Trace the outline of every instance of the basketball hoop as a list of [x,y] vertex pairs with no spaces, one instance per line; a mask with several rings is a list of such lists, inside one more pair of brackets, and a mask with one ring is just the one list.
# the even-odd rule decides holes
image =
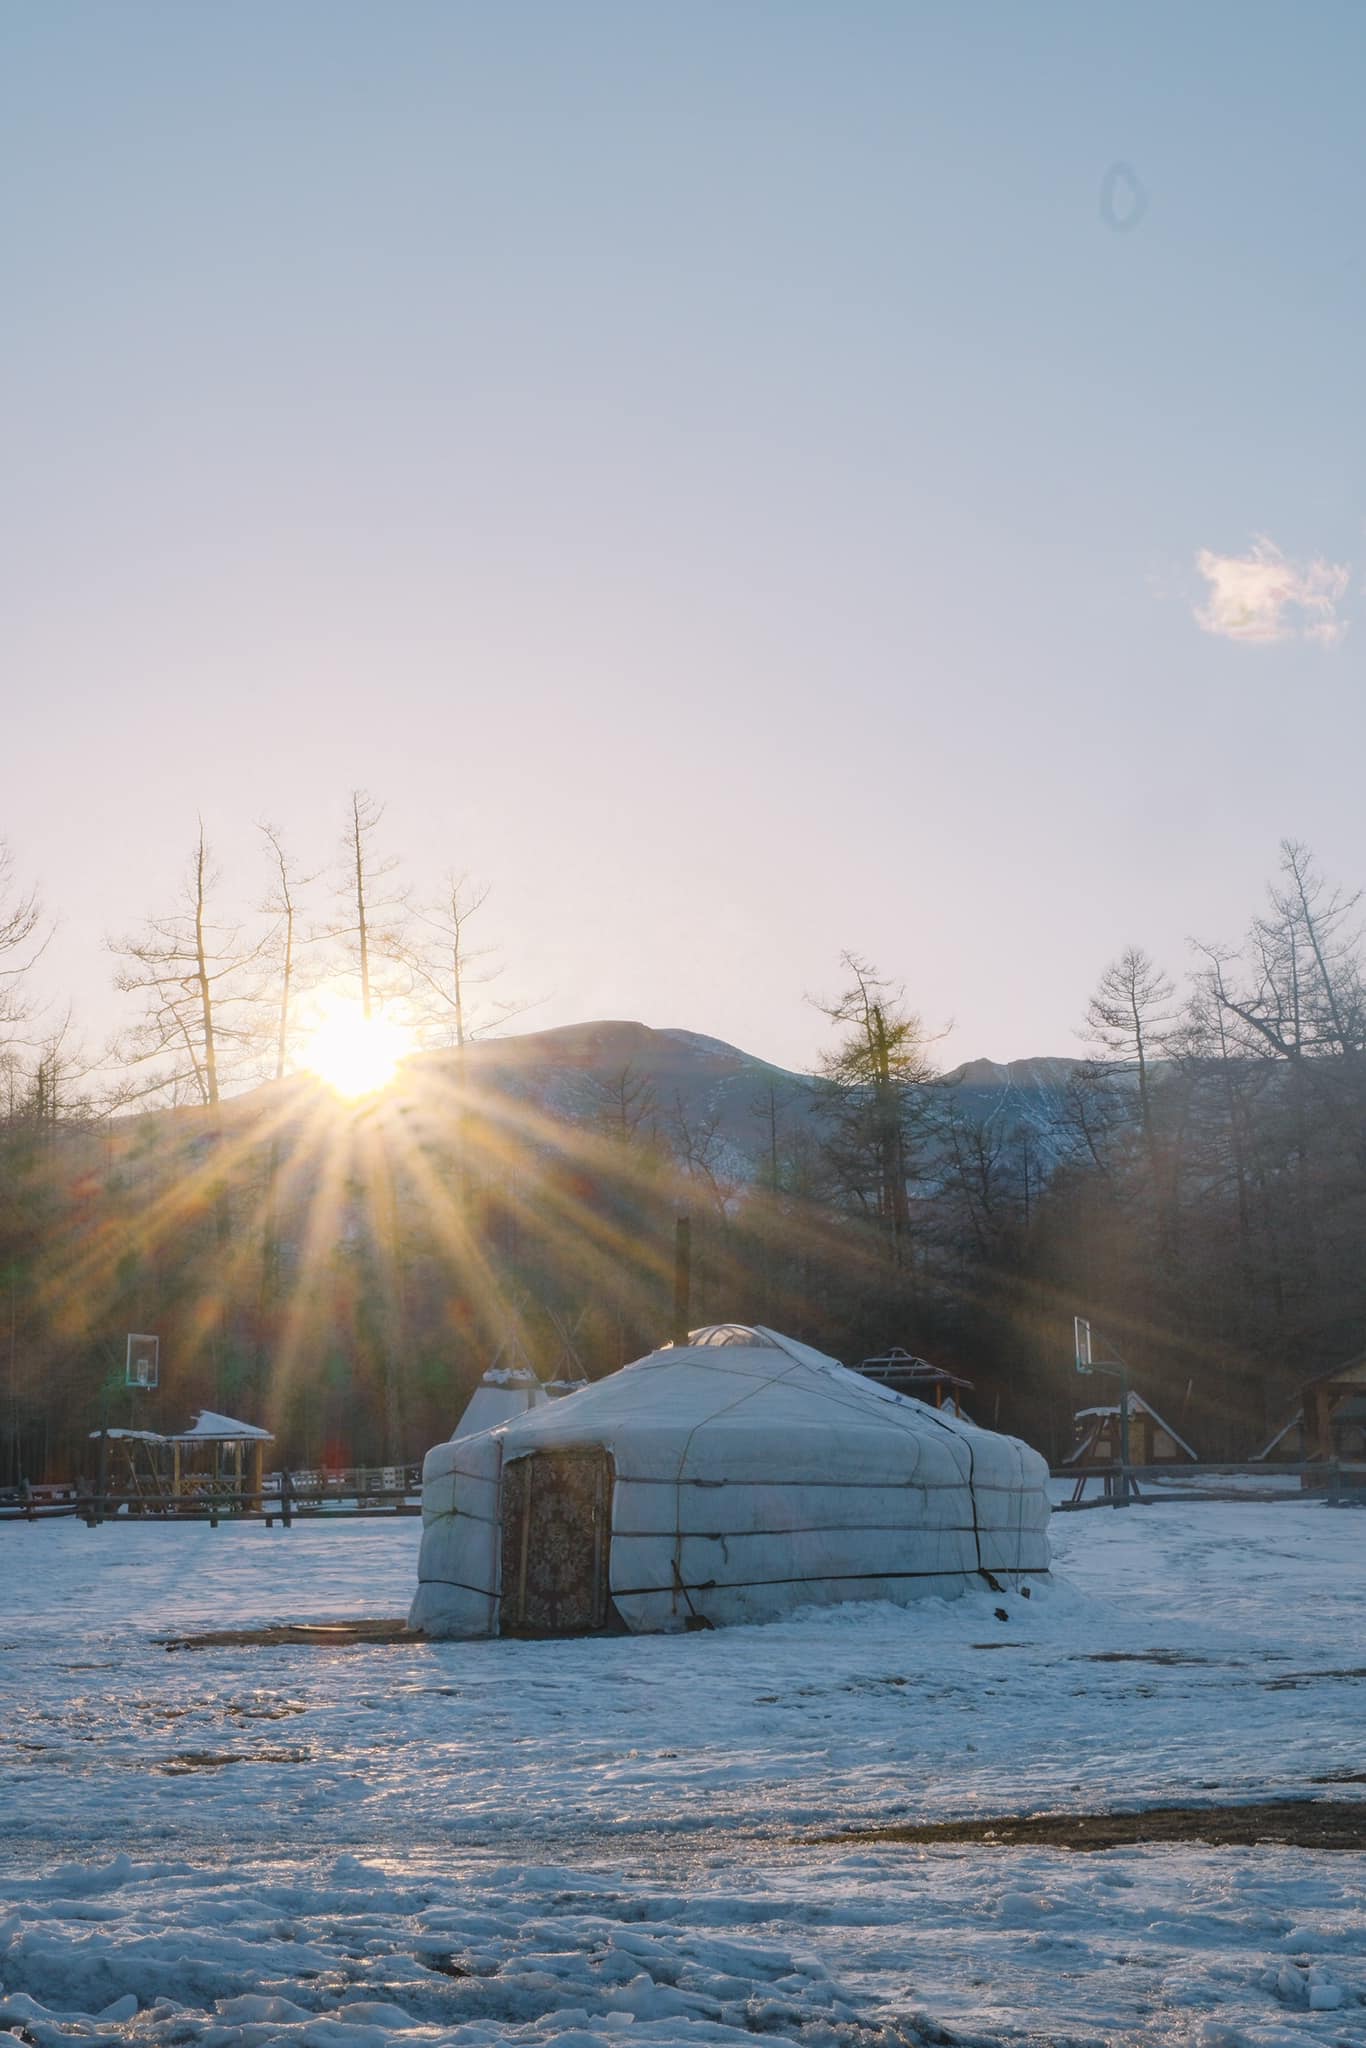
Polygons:
[[133,1389],[148,1391],[157,1388],[159,1377],[159,1336],[142,1333],[129,1333],[126,1342],[125,1385]]
[[1113,1503],[1117,1507],[1128,1507],[1131,1497],[1137,1498],[1137,1489],[1130,1476],[1129,1409],[1130,1399],[1128,1368],[1119,1357],[1097,1361],[1093,1358],[1090,1320],[1074,1315],[1074,1367],[1078,1375],[1104,1374],[1116,1378],[1119,1384],[1119,1398],[1117,1414],[1119,1446],[1119,1464]]

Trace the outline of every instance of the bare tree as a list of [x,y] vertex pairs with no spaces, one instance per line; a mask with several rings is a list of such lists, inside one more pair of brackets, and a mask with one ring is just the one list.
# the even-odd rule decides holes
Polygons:
[[[315,874],[301,876],[278,828],[267,820],[258,826],[271,853],[272,883],[261,909],[274,920],[269,946],[274,982],[274,1078],[282,1081],[287,1069],[300,944],[300,891],[317,878]],[[260,1266],[254,1363],[256,1399],[263,1400],[267,1383],[270,1345],[275,1338],[280,1289],[279,1185],[281,1162],[281,1131],[272,1123],[266,1158],[264,1194],[260,1204]]]
[[278,961],[275,1044],[275,1079],[282,1079],[287,1067],[292,1004],[296,988],[299,945],[299,892],[317,878],[315,874],[299,875],[297,864],[286,849],[279,829],[268,821],[258,827],[269,846],[273,876],[272,886],[261,908],[276,921],[273,945]]
[[33,1002],[28,978],[50,939],[50,927],[46,925],[37,891],[18,882],[13,854],[4,840],[0,840],[0,1059],[7,1065],[15,1055],[20,1027],[33,1021]]
[[349,797],[348,815],[342,841],[343,857],[337,897],[346,906],[343,920],[326,935],[344,941],[351,951],[359,981],[362,1012],[367,1021],[373,1016],[377,1001],[386,993],[380,964],[401,959],[405,952],[409,892],[391,882],[399,866],[397,855],[381,856],[375,846],[385,807],[363,789],[353,789]]
[[[407,994],[412,976],[406,964],[410,943],[408,890],[397,881],[398,857],[380,852],[379,833],[385,807],[364,789],[353,789],[349,797],[337,891],[342,916],[320,936],[343,945],[356,974],[363,1018],[370,1022],[385,1002]],[[399,1227],[394,1162],[386,1129],[381,1124],[359,1135],[358,1161],[369,1222],[368,1236],[373,1255],[371,1304],[382,1375],[385,1454],[390,1463],[399,1455],[403,1407],[404,1241]]]
[[249,943],[238,924],[222,924],[211,913],[211,897],[219,882],[201,822],[182,885],[180,906],[166,915],[147,918],[141,931],[109,943],[110,950],[126,963],[116,974],[115,986],[123,993],[142,995],[144,1008],[140,1022],[120,1041],[119,1055],[126,1064],[152,1070],[137,1094],[168,1093],[173,1101],[192,1099],[217,1108],[225,1084],[238,1076],[258,1042],[259,1011],[256,991],[248,984],[247,971],[260,956],[264,942]]
[[668,1135],[676,1158],[686,1179],[704,1189],[723,1227],[727,1225],[740,1188],[740,1181],[727,1168],[728,1146],[721,1130],[721,1116],[716,1110],[689,1111],[681,1094],[675,1093],[673,1108],[668,1119]]
[[1145,1150],[1151,1163],[1155,1153],[1152,1090],[1154,1061],[1167,1055],[1177,1018],[1174,984],[1141,948],[1129,947],[1105,968],[1087,1007],[1086,1036],[1104,1052],[1108,1075],[1131,1074],[1136,1082],[1140,1126]]
[[939,1233],[960,1256],[970,1251],[983,1260],[998,1252],[1010,1232],[1028,1218],[1030,1158],[1019,1134],[999,1117],[972,1116],[965,1111],[954,1087],[936,1090],[934,1124],[937,1158]]
[[70,1008],[46,1031],[37,1046],[29,1073],[29,1086],[25,1112],[43,1138],[51,1141],[59,1127],[76,1125],[95,1113],[95,1101],[90,1085],[97,1066],[74,1036]]
[[1265,910],[1254,919],[1240,951],[1202,944],[1203,1039],[1217,1038],[1228,1104],[1237,1190],[1240,1256],[1249,1271],[1255,1259],[1272,1287],[1271,1316],[1285,1343],[1329,1325],[1342,1333],[1334,1342],[1359,1341],[1358,1249],[1366,1219],[1366,1006],[1359,894],[1331,886],[1317,874],[1307,847],[1286,839]]
[[[762,1081],[747,1105],[747,1113],[758,1129],[762,1163],[758,1176],[759,1183],[769,1195],[778,1195],[789,1176],[794,1154],[794,1137],[806,1143],[810,1137],[807,1115],[811,1103],[812,1083],[805,1078],[799,1079],[772,1070]],[[789,1113],[799,1107],[801,1116],[794,1119]]]
[[1063,1089],[1061,1121],[1072,1151],[1079,1157],[1084,1156],[1100,1174],[1109,1178],[1130,1144],[1133,1128],[1132,1105],[1125,1102],[1104,1069],[1089,1061],[1073,1069]]
[[416,929],[402,946],[402,958],[412,974],[416,1005],[430,1016],[440,1037],[462,1054],[468,1043],[482,1031],[495,1029],[532,1005],[504,1000],[481,1004],[474,991],[484,989],[502,974],[501,964],[493,964],[496,948],[472,946],[469,926],[488,901],[490,885],[453,871],[447,874],[439,902],[415,912]]
[[624,1145],[636,1144],[643,1136],[653,1139],[657,1132],[658,1101],[654,1082],[628,1059],[623,1065],[604,1074],[586,1074],[580,1085],[580,1100],[585,1119],[604,1136]]
[[1270,912],[1254,920],[1242,957],[1202,943],[1212,997],[1229,1018],[1247,1054],[1301,1063],[1333,1058],[1356,1062],[1366,1051],[1366,992],[1363,988],[1361,933],[1356,919],[1362,896],[1331,888],[1314,872],[1309,849],[1288,839],[1281,846],[1280,884],[1270,886]]

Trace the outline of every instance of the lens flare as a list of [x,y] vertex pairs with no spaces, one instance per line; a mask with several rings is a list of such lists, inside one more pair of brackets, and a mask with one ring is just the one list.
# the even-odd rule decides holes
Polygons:
[[377,1014],[366,1017],[360,1002],[334,1000],[321,1007],[315,1021],[309,1024],[297,1062],[348,1101],[379,1092],[393,1081],[401,1060],[414,1049],[411,1034],[393,1019]]

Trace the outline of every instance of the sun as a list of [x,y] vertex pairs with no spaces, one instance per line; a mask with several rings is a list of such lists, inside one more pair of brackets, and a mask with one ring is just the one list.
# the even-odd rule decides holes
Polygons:
[[414,1049],[411,1034],[393,1019],[375,1013],[367,1017],[360,1002],[335,998],[320,1007],[315,1019],[306,1028],[298,1063],[345,1099],[354,1100],[383,1090],[394,1078],[400,1061]]

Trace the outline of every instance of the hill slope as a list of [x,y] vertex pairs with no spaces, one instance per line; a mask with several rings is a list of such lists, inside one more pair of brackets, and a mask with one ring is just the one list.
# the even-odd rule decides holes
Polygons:
[[[465,1051],[467,1083],[479,1095],[524,1103],[554,1121],[653,1129],[674,1143],[681,1135],[710,1140],[726,1173],[740,1180],[754,1178],[776,1135],[812,1129],[820,1094],[814,1077],[783,1068],[724,1042],[683,1028],[656,1029],[633,1021],[605,1020],[476,1042]],[[1006,1063],[971,1061],[939,1077],[933,1086],[948,1093],[968,1120],[1000,1125],[1006,1137],[1025,1132],[1044,1161],[1061,1156],[1064,1093],[1076,1060],[1038,1057]],[[423,1054],[420,1064],[443,1070],[455,1065],[455,1053]]]

